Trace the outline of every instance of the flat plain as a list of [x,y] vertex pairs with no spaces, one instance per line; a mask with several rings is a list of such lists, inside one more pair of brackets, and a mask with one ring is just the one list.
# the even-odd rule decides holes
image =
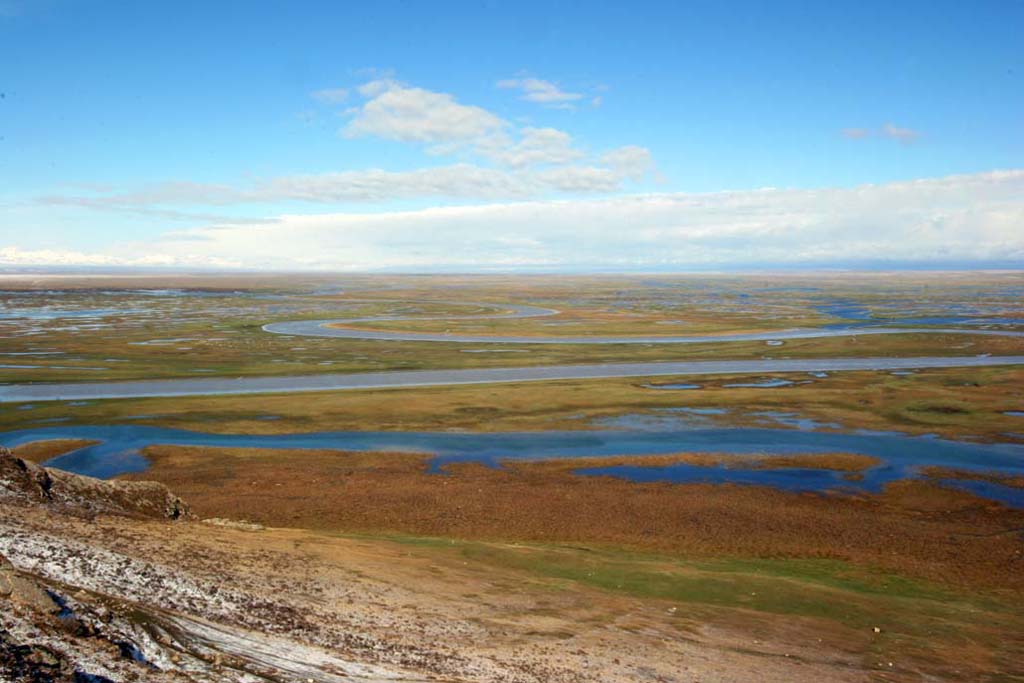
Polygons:
[[[147,467],[121,479],[160,481],[191,504],[197,516],[257,523],[257,532],[187,522],[150,551],[167,563],[174,547],[208,547],[247,558],[245,582],[266,570],[266,587],[286,579],[288,562],[309,561],[317,573],[356,572],[375,587],[397,582],[429,603],[433,621],[481,627],[496,659],[523,662],[523,680],[727,680],[763,660],[766,680],[1003,681],[1024,679],[1024,504],[1020,504],[1024,461],[1024,367],[1003,367],[606,379],[290,394],[0,403],[0,441],[28,460],[70,466],[98,443],[82,428],[121,426],[126,450],[141,454]],[[0,381],[10,384],[168,378],[311,375],[322,373],[688,360],[1021,355],[1024,338],[1000,333],[1024,331],[1024,274],[1007,272],[575,277],[338,276],[6,277],[2,291]],[[411,448],[349,448],[348,432],[435,436],[656,434],[660,448],[532,458],[491,446],[453,460]],[[294,320],[330,320],[345,328],[515,337],[707,335],[705,344],[567,344],[420,342],[294,337],[267,333],[263,325]],[[297,448],[171,444],[130,431],[142,427],[221,435],[280,436],[337,432],[336,446]],[[916,456],[791,446],[808,434],[911,439]],[[715,335],[796,329],[844,329],[844,336],[752,341],[715,341]],[[694,434],[722,435],[722,450],[682,448]],[[918,330],[889,336],[855,333],[879,325]],[[516,307],[551,309],[535,317],[500,317]],[[274,570],[255,556],[263,543],[278,553]],[[409,628],[394,637],[423,643],[429,632]],[[542,668],[561,657],[572,661],[562,672]],[[700,657],[701,650],[718,653],[719,670]],[[381,612],[398,607],[375,592]],[[146,538],[146,524],[124,532]]]

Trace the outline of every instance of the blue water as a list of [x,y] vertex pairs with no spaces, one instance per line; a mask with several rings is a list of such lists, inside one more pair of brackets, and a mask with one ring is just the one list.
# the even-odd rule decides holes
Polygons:
[[[475,462],[498,468],[502,459],[532,460],[610,455],[664,454],[682,452],[773,455],[830,452],[856,453],[880,458],[882,464],[864,471],[861,481],[846,481],[840,473],[808,469],[762,470],[674,465],[666,467],[616,467],[580,470],[584,474],[609,474],[637,481],[706,482],[767,485],[790,490],[822,492],[835,489],[873,493],[890,481],[917,476],[917,468],[930,465],[1024,476],[1024,444],[992,444],[972,443],[883,432],[822,432],[764,428],[702,428],[638,431],[593,430],[589,431],[492,433],[343,432],[265,435],[210,434],[142,425],[109,426],[49,426],[0,433],[0,444],[10,447],[41,439],[87,439],[101,442],[47,461],[46,465],[105,479],[123,473],[144,471],[149,464],[140,451],[152,444],[264,448],[411,451],[433,454],[429,471],[441,472],[448,463]],[[945,483],[1017,507],[1024,507],[1024,490],[980,482],[950,481]]]
[[9,307],[0,312],[0,319],[19,319],[46,320],[84,318],[97,318],[113,316],[121,316],[141,313],[143,309],[116,308],[70,309],[62,309],[45,306],[22,308]]
[[776,424],[791,427],[802,430],[841,429],[841,425],[834,422],[824,422],[800,416],[796,413],[776,411],[756,411],[749,414],[760,418],[758,422],[772,422]]
[[755,382],[739,383],[729,383],[721,385],[727,388],[738,388],[742,387],[753,388],[774,388],[792,385],[796,382],[791,380],[779,379],[773,379],[769,378]]
[[729,411],[722,408],[675,407],[671,408],[660,408],[644,413],[633,413],[597,418],[591,422],[595,428],[633,431],[658,432],[667,433],[709,429],[722,426],[713,417],[724,415]]
[[926,325],[1024,325],[1024,319],[1012,317],[994,316],[971,310],[965,314],[955,314],[935,316],[917,316],[875,317],[869,308],[861,304],[847,301],[836,301],[814,306],[817,311],[836,318],[842,318],[844,322],[823,325],[823,329],[845,329],[858,326],[887,325],[907,326]]

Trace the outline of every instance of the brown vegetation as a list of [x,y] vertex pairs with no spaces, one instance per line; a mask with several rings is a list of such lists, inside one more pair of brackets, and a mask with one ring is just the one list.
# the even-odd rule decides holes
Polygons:
[[[829,470],[845,472],[859,472],[877,465],[882,461],[876,457],[852,453],[827,453],[788,455],[757,454],[679,453],[662,455],[589,458],[585,460],[587,467],[603,467],[622,464],[647,467],[657,467],[680,463],[706,467],[728,467],[764,470],[796,468]],[[553,460],[544,462],[545,466],[571,471],[580,468],[580,460]]]
[[81,439],[54,439],[30,442],[13,448],[13,454],[24,460],[37,463],[42,463],[50,459],[64,454],[96,443],[96,441]]
[[[21,428],[33,420],[70,416],[75,423],[106,424],[125,421],[206,432],[259,434],[346,430],[441,431],[445,430],[526,431],[594,428],[595,421],[628,413],[646,413],[666,408],[720,408],[728,412],[713,417],[717,424],[737,426],[765,426],[761,411],[786,412],[849,429],[894,430],[914,434],[933,433],[956,440],[969,436],[995,441],[1013,440],[1012,434],[1021,420],[1004,413],[1020,404],[1024,368],[1012,366],[921,371],[913,376],[896,376],[883,372],[845,372],[782,388],[725,388],[720,385],[742,381],[738,376],[700,377],[701,391],[650,390],[645,379],[614,379],[328,392],[297,398],[295,394],[178,397],[99,401],[72,409],[62,402],[40,403],[30,409],[0,411],[0,429]],[[912,410],[920,404],[968,403],[970,413],[937,413]],[[658,382],[689,381],[694,378],[659,378]],[[808,379],[805,372],[787,376],[800,382]]]
[[604,458],[535,462],[509,462],[500,470],[469,463],[450,466],[445,475],[427,474],[427,458],[420,454],[203,448],[158,446],[147,449],[153,468],[132,478],[158,479],[186,498],[199,516],[246,519],[270,526],[367,533],[403,533],[468,539],[591,543],[701,557],[831,558],[961,585],[1024,589],[1024,545],[1015,530],[1024,527],[1024,514],[964,493],[945,490],[923,481],[900,481],[878,497],[796,494],[760,487],[694,484],[634,483],[609,477],[586,477],[572,474],[572,468],[612,464],[617,460]]
[[937,466],[922,467],[921,474],[931,479],[953,479],[983,481],[999,484],[1013,488],[1024,488],[1024,476],[1017,476],[996,472],[981,472]]

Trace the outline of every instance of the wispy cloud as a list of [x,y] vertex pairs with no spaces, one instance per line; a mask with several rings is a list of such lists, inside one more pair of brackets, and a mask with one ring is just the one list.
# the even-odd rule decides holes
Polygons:
[[[171,182],[159,185],[134,193],[119,194],[114,191],[87,195],[45,195],[36,198],[33,203],[40,206],[73,207],[193,223],[202,222],[225,224],[236,223],[249,224],[274,220],[257,217],[233,217],[217,214],[163,208],[163,205],[186,201],[191,204],[208,204],[224,205],[232,203],[231,196],[235,191],[219,186],[211,186],[220,190],[212,189],[193,184],[185,184],[191,188],[185,191],[179,187],[183,184]],[[187,200],[189,191],[195,192],[195,199]],[[225,194],[217,195],[218,190]]]
[[[575,102],[584,99],[585,95],[563,90],[558,84],[538,78],[528,77],[522,78],[504,79],[497,82],[497,87],[505,89],[515,89],[521,92],[520,99],[553,108],[572,108]],[[600,104],[599,98],[595,98],[594,105]]]
[[629,145],[608,152],[601,157],[602,163],[619,172],[625,177],[639,179],[655,168],[653,158],[649,150],[643,147],[633,145]]
[[318,101],[329,104],[335,104],[343,102],[349,97],[349,90],[345,88],[331,88],[314,91],[310,95],[312,98]]
[[[330,204],[418,199],[453,199],[468,200],[529,199],[561,193],[582,194],[606,193],[620,190],[625,180],[637,180],[638,164],[608,165],[560,165],[532,168],[492,168],[466,163],[403,171],[390,171],[375,169],[271,178],[243,186],[173,182],[155,184],[131,191],[43,196],[37,198],[35,203],[45,206],[70,206],[123,213],[134,213],[177,220],[224,223],[250,221],[174,209],[178,205],[198,206],[261,205],[290,202]],[[524,157],[524,164],[536,165],[537,159],[527,157],[552,153],[548,147],[532,148],[528,146],[508,153]],[[613,151],[607,155],[616,158],[623,156]],[[635,156],[636,152],[627,152],[625,156]]]
[[886,123],[881,130],[881,136],[906,144],[914,142],[921,136],[920,132],[909,128],[897,126],[891,123]]
[[[346,111],[348,119],[340,132],[348,138],[375,138],[406,143],[419,147],[431,157],[454,156],[453,163],[396,171],[373,168],[262,179],[239,185],[171,181],[138,188],[110,188],[72,193],[53,193],[36,198],[37,204],[70,206],[180,220],[226,223],[233,221],[195,212],[195,206],[264,205],[286,202],[324,203],[379,202],[414,199],[447,199],[472,200],[533,199],[562,194],[593,194],[619,191],[629,182],[642,180],[653,167],[652,155],[646,148],[628,145],[599,154],[585,153],[568,132],[549,127],[519,126],[481,107],[458,101],[453,95],[410,86],[388,77],[371,80],[354,89],[361,101]],[[352,94],[340,88],[313,93],[328,102]]]
[[852,139],[857,140],[866,138],[871,136],[872,132],[871,130],[864,128],[844,128],[841,132],[842,136],[848,139]]
[[171,254],[148,253],[140,256],[69,250],[41,249],[24,249],[14,246],[0,247],[0,266],[63,266],[86,267],[175,267],[194,266],[218,268],[242,268],[242,261],[204,254],[189,255],[181,253]]
[[892,123],[887,123],[877,129],[859,127],[845,128],[840,131],[841,135],[845,138],[853,140],[861,140],[874,137],[886,139],[894,140],[903,144],[909,144],[918,140],[923,135],[918,131],[910,128],[898,126]]

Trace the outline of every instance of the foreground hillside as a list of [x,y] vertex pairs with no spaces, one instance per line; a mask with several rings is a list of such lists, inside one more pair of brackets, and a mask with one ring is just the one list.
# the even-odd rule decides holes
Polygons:
[[[976,603],[960,603],[901,582],[854,590],[834,577],[793,574],[780,565],[712,565],[684,567],[662,558],[622,554],[596,548],[464,542],[438,539],[345,537],[326,531],[264,528],[255,524],[194,518],[187,505],[157,483],[99,481],[44,469],[4,451],[0,453],[0,576],[0,681],[520,681],[525,683],[603,681],[747,681],[754,670],[759,681],[918,681],[924,673],[934,680],[997,680],[987,675],[1011,667],[1021,621],[1006,612],[981,614]],[[922,650],[923,638],[944,640],[952,628],[971,643],[956,642],[955,661]],[[910,615],[886,617],[874,608],[878,597],[914,614],[916,634],[908,630]],[[732,598],[737,588],[755,597],[746,602]]]

